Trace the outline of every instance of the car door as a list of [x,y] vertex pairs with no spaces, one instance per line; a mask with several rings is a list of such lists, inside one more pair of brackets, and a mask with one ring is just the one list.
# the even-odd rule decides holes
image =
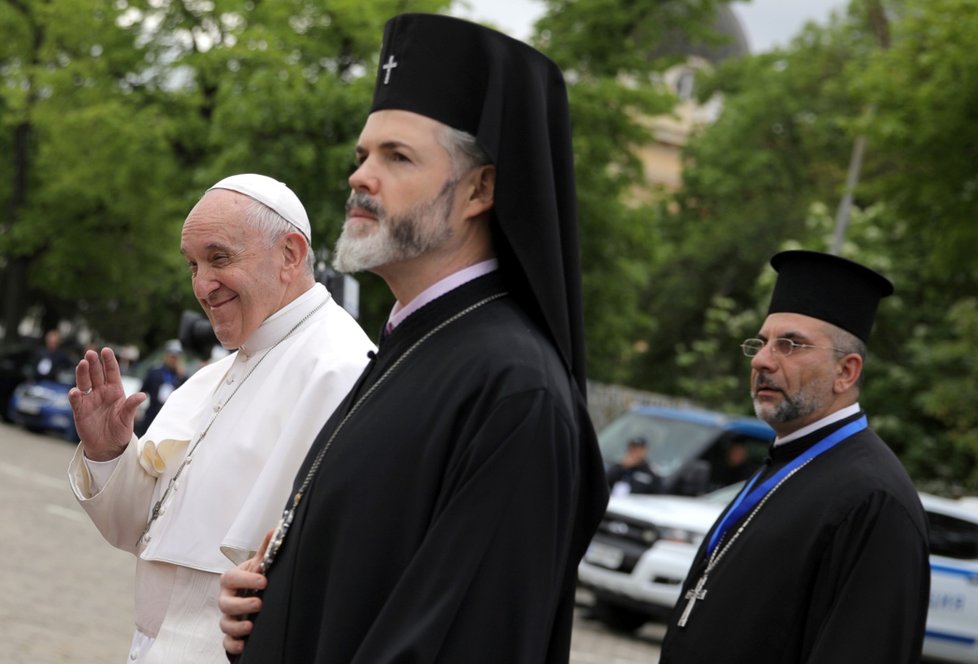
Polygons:
[[924,647],[925,655],[955,662],[978,663],[978,512],[973,517],[962,513],[950,514],[935,505],[925,505],[930,529],[931,592]]

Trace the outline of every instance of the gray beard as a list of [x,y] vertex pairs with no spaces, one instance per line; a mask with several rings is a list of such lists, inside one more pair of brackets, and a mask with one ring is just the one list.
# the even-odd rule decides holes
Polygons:
[[782,393],[784,398],[781,402],[773,406],[759,403],[755,398],[753,401],[755,413],[758,418],[770,423],[786,423],[809,416],[824,406],[824,400],[823,395],[827,387],[824,380],[806,385],[793,395],[789,395]]
[[454,193],[459,181],[455,179],[449,179],[433,199],[415,205],[403,215],[392,216],[365,194],[352,193],[346,208],[361,207],[376,215],[378,227],[372,234],[358,237],[349,232],[345,225],[334,251],[333,268],[344,273],[354,273],[415,258],[443,246],[453,235],[449,221]]

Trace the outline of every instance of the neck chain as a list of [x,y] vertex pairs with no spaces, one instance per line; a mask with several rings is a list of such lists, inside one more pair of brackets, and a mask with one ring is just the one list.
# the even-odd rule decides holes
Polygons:
[[[685,627],[696,601],[705,600],[707,592],[705,586],[708,576],[744,530],[767,501],[784,483],[814,459],[867,427],[867,418],[863,416],[835,430],[810,447],[782,468],[774,473],[760,486],[754,487],[762,474],[756,474],[738,495],[714,528],[706,547],[707,555],[707,565],[695,587],[686,592],[685,597],[687,604],[677,624],[681,628]],[[727,529],[746,513],[746,517],[732,537],[721,548],[719,545],[727,534]]]
[[685,627],[696,602],[705,599],[707,594],[705,587],[708,576],[771,496],[789,479],[813,460],[809,459],[793,469],[780,480],[756,505],[732,536],[726,541],[722,547],[716,547],[710,555],[706,567],[694,588],[687,591],[684,597],[688,601],[676,625],[681,628]]
[[328,450],[343,427],[363,405],[404,361],[419,347],[440,330],[491,301],[504,297],[508,293],[502,292],[490,296],[471,305],[439,324],[419,339],[402,354],[355,403],[336,427],[325,444],[318,452],[300,486],[294,495],[291,505],[284,510],[279,523],[261,561],[259,570],[261,574],[266,574],[274,561],[283,543],[294,517],[300,501],[314,479]]
[[207,434],[217,418],[247,380],[264,360],[275,348],[286,340],[327,303],[328,297],[308,313],[300,320],[283,336],[270,347],[255,363],[245,376],[236,386],[220,409],[214,413],[207,425],[187,453],[182,462],[169,482],[165,490],[153,508],[150,516],[137,542],[144,539],[153,523],[162,515],[164,503],[173,490],[177,481],[187,466],[191,463],[194,453]]

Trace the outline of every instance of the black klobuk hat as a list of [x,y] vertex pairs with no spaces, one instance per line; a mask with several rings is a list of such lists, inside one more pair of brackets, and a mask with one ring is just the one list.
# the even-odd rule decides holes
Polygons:
[[569,111],[565,82],[557,65],[527,44],[480,25],[452,17],[429,14],[401,14],[386,23],[371,111],[400,110],[414,112],[475,136],[496,167],[493,213],[493,236],[500,267],[512,296],[543,326],[584,394],[586,388],[577,217]]
[[880,299],[894,293],[893,284],[880,274],[858,263],[831,254],[802,250],[778,252],[771,260],[771,265],[779,273],[767,314],[783,312],[802,314],[828,322],[853,334],[864,342],[868,341]]

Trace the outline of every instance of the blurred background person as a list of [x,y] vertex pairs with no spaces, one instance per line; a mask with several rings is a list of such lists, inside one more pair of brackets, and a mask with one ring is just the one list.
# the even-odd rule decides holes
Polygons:
[[625,454],[621,460],[610,467],[607,472],[607,480],[612,495],[626,495],[632,493],[646,494],[657,493],[659,489],[658,478],[652,470],[647,460],[647,442],[644,437],[636,436],[628,441]]
[[37,352],[33,364],[34,378],[39,381],[44,380],[58,381],[58,375],[72,369],[73,361],[69,354],[64,350],[60,333],[57,329],[50,329],[44,335],[44,347]]
[[148,406],[145,414],[136,426],[136,434],[141,437],[145,432],[172,392],[183,383],[186,378],[186,372],[182,357],[182,347],[179,340],[168,340],[164,346],[164,352],[161,362],[147,372],[140,390],[148,396]]

